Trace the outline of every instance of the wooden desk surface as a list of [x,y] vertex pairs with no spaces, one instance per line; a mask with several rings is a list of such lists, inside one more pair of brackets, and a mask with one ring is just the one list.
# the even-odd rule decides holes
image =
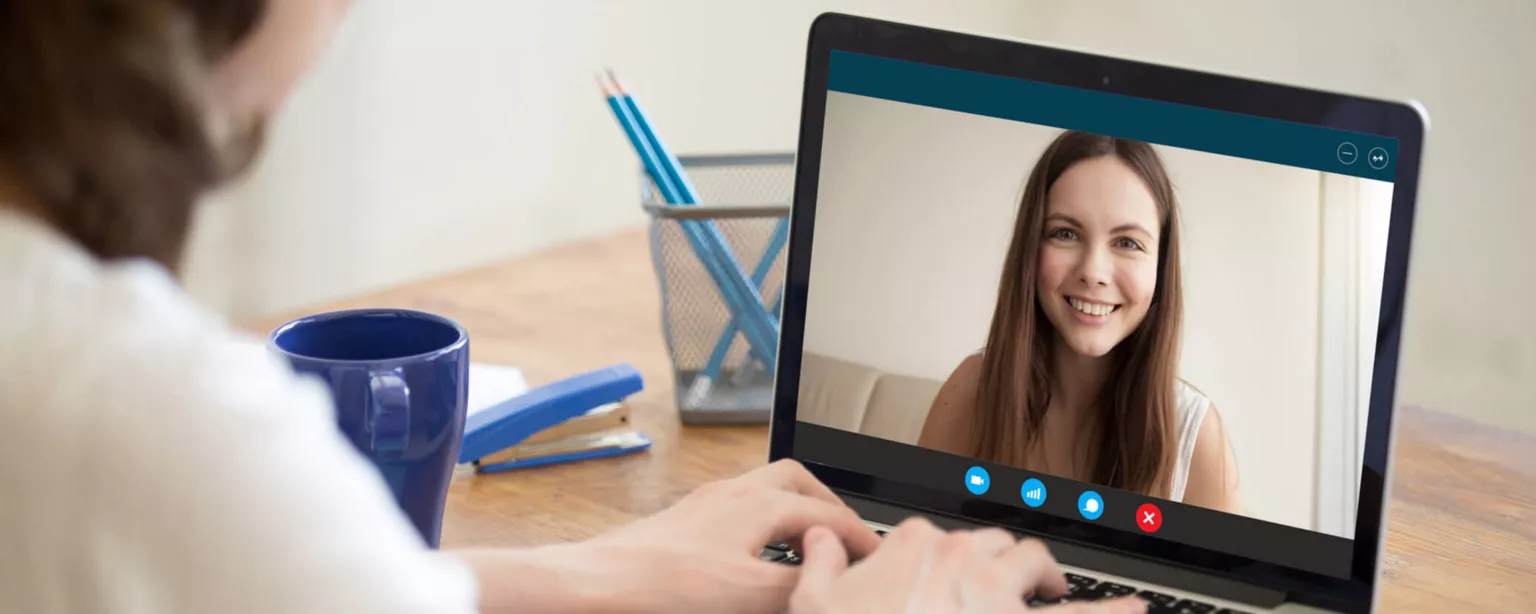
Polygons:
[[[662,509],[704,482],[741,473],[766,461],[767,427],[681,427],[672,400],[670,368],[661,334],[658,290],[644,232],[633,231],[318,308],[311,311],[374,306],[404,307],[436,312],[458,320],[470,330],[472,360],[519,366],[534,386],[621,361],[634,365],[644,376],[648,388],[632,399],[636,425],[655,441],[650,451],[626,456],[481,477],[461,469],[450,487],[442,541],[444,546],[522,546],[585,538]],[[1438,412],[1410,408],[1401,413],[1380,612],[1522,611],[1536,604],[1536,438],[1480,425]],[[250,328],[264,333],[290,317],[255,322]]]

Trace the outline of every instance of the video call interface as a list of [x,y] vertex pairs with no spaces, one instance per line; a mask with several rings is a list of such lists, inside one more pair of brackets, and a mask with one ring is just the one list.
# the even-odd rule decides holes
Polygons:
[[[1064,127],[833,89],[827,95],[798,395],[795,457],[934,489],[1343,577],[1351,552],[1392,192],[1387,139],[1339,137],[1310,168],[1096,132],[1092,116]],[[1319,445],[1321,427],[1347,431],[1352,450]],[[1039,98],[1020,101],[1020,114],[1057,118]]]

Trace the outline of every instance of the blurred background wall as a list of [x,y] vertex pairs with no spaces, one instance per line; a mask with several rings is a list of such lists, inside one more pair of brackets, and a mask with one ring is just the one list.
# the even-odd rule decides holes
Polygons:
[[1015,37],[1279,81],[1424,102],[1433,118],[1423,176],[1402,370],[1401,400],[1536,433],[1536,333],[1521,314],[1536,298],[1536,261],[1525,248],[1536,214],[1528,202],[1530,169],[1536,165],[1536,4],[1525,0],[1436,1],[1300,0],[1285,3],[999,0],[882,0],[721,2],[704,0],[438,0],[371,0],[358,3],[337,44],[276,122],[265,158],[245,181],[212,198],[199,219],[187,265],[188,288],[203,302],[236,319],[300,309],[335,298],[495,261],[645,223],[636,201],[637,163],[596,91],[595,71],[612,66],[639,93],[672,148],[685,153],[792,150],[795,142],[806,27],[818,12],[836,10]]

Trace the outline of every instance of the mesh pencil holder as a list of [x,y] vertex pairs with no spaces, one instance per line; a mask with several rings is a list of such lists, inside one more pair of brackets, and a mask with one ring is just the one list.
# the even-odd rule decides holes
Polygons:
[[[794,154],[680,156],[681,168],[699,195],[700,205],[668,205],[649,178],[642,172],[642,205],[649,215],[652,256],[660,287],[663,332],[672,365],[677,404],[683,424],[765,424],[770,419],[780,294],[783,284],[788,223],[794,178]],[[734,309],[753,308],[752,301],[759,301],[775,334],[765,337],[760,326],[748,335],[745,322]],[[752,287],[758,297],[721,287],[719,271],[738,273],[744,288]],[[739,302],[730,303],[732,293]]]

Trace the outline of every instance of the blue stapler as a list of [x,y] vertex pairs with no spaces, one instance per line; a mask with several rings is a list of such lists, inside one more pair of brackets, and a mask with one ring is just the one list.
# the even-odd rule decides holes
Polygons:
[[[531,437],[568,422],[611,407],[643,389],[643,381],[638,371],[628,364],[620,364],[582,374],[533,389],[468,417],[458,460],[462,463],[474,463],[478,472],[492,472],[623,454],[646,449],[652,444],[646,436],[632,429],[612,430],[519,446]],[[627,410],[622,419],[627,423]]]

